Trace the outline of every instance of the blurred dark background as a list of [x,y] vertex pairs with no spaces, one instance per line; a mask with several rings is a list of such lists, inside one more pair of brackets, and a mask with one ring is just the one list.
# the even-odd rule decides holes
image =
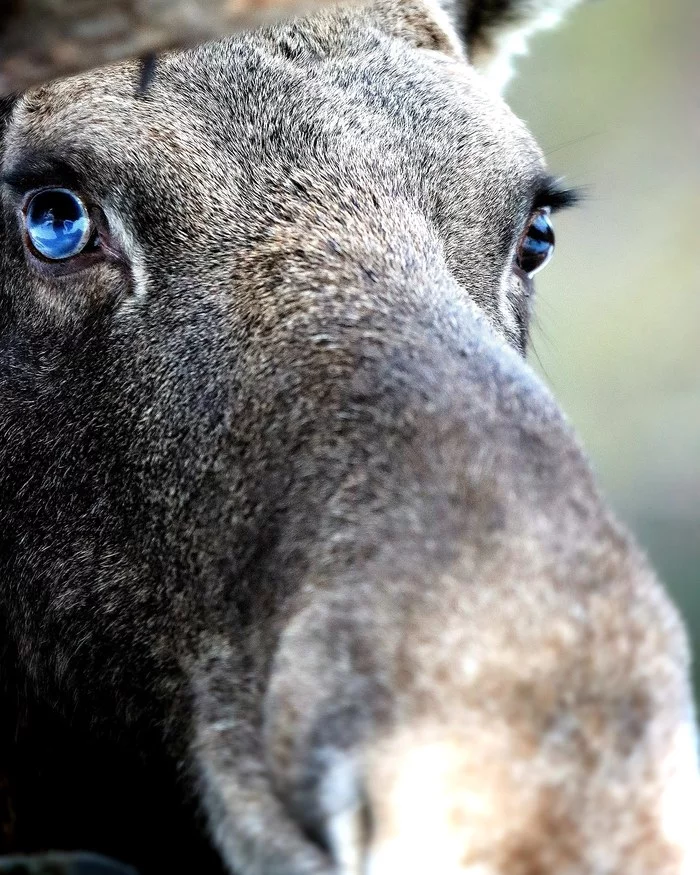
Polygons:
[[700,693],[700,48],[700,3],[696,0],[607,0],[582,5],[556,32],[544,33],[533,42],[531,55],[522,59],[506,98],[539,139],[553,171],[586,190],[585,202],[577,209],[556,218],[557,255],[538,279],[537,323],[531,361],[542,371],[585,442],[607,494],[620,514],[636,533],[687,618],[694,639],[696,687]]

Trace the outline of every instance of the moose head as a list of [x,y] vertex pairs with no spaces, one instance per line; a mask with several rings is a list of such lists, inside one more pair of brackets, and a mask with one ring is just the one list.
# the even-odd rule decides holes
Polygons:
[[[525,361],[535,274],[552,254],[554,213],[573,199],[548,172],[535,141],[497,93],[526,34],[573,4],[554,0],[470,3],[461,22],[429,0],[379,0],[368,5],[333,9],[160,58],[143,94],[139,62],[125,62],[35,88],[4,103],[0,256],[0,616],[6,643],[2,669],[28,707],[49,709],[61,733],[171,769],[179,814],[195,803],[226,871],[247,875],[688,875],[698,872],[697,821],[700,800],[686,640],[678,616],[635,545],[612,517],[594,484],[585,456],[551,395]],[[136,780],[120,799],[122,834],[131,830],[123,801],[142,793]],[[112,784],[105,780],[96,811],[109,812]]]

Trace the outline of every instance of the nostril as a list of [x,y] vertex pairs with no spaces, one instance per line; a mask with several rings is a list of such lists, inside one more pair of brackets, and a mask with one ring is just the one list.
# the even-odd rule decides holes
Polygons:
[[367,852],[372,840],[374,827],[370,803],[365,791],[358,766],[354,757],[347,752],[333,756],[334,762],[325,774],[320,789],[320,800],[324,818],[326,838],[339,875],[365,875]]
[[367,855],[372,839],[373,828],[371,810],[366,800],[361,800],[354,807],[345,809],[334,815],[328,823],[328,835],[334,861],[337,867],[338,875],[365,875]]
[[374,839],[375,831],[375,825],[373,811],[368,798],[365,796],[363,800],[362,811],[362,825],[365,848],[369,848]]

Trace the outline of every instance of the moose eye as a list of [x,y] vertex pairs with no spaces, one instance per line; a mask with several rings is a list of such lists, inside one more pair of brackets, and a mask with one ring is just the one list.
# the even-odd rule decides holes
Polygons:
[[553,227],[550,219],[548,210],[541,210],[533,215],[527,228],[520,242],[516,256],[517,267],[525,274],[530,277],[540,270],[548,263],[554,252],[555,238]]
[[31,196],[24,209],[24,223],[29,244],[43,258],[52,261],[64,261],[78,256],[86,247],[92,235],[92,225],[88,211],[82,200],[74,193],[68,189],[54,188],[40,191]]

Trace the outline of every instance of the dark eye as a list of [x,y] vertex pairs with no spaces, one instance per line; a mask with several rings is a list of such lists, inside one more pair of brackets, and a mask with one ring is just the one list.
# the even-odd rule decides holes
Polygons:
[[24,209],[24,220],[27,237],[30,245],[43,258],[52,261],[63,261],[73,258],[84,251],[92,235],[92,224],[86,206],[76,194],[66,189],[57,188],[43,190],[30,197]]
[[554,231],[547,210],[541,210],[533,215],[523,237],[521,239],[516,256],[517,267],[528,276],[532,276],[546,265],[554,253],[555,238]]

